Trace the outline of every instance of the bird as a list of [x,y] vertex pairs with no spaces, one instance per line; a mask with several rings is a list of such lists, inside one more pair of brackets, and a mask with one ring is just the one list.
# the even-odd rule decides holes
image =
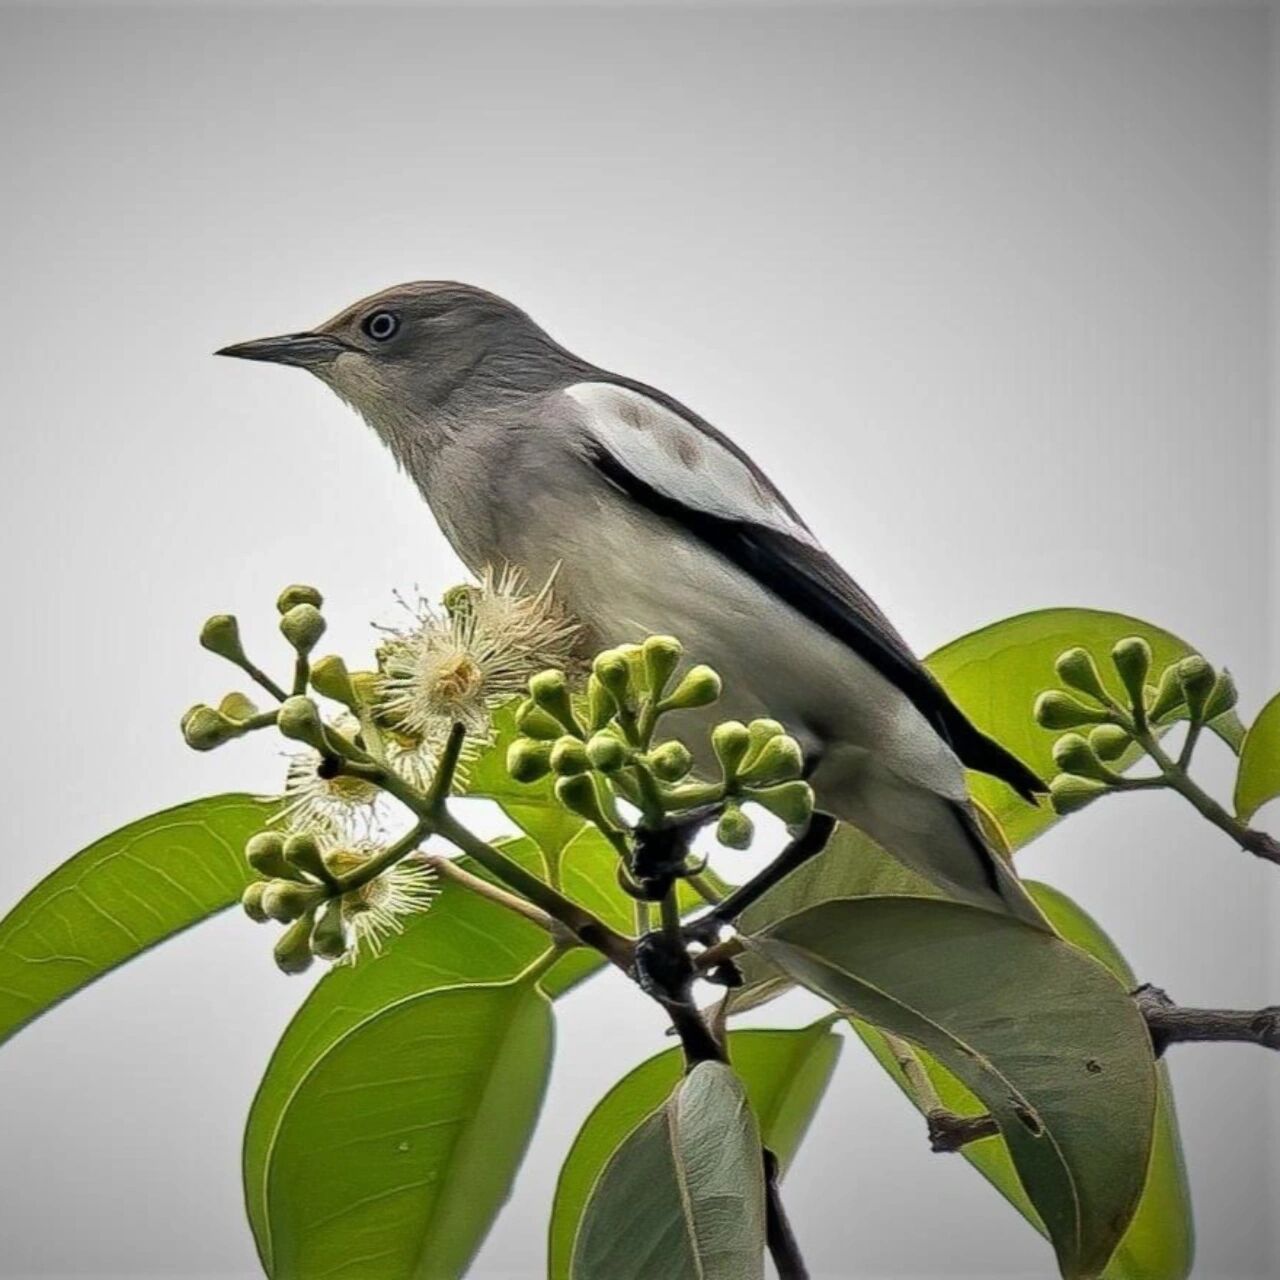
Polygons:
[[[315,328],[224,346],[217,355],[305,368],[364,418],[417,487],[458,557],[476,575],[495,565],[512,566],[534,583],[554,579],[556,594],[594,642],[607,646],[670,633],[723,677],[715,719],[776,718],[800,744],[816,806],[813,822],[776,861],[775,879],[823,847],[836,821],[846,821],[956,900],[1041,923],[1039,912],[984,834],[967,790],[966,767],[1001,779],[1029,804],[1037,803],[1045,784],[1023,761],[972,725],[869,596],[826,550],[793,506],[741,447],[665,391],[592,364],[561,345],[519,307],[481,288],[449,280],[401,284],[364,298]],[[721,917],[746,909],[740,896]]]

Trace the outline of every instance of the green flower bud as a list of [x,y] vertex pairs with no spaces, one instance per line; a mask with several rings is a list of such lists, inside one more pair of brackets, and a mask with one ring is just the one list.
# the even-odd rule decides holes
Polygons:
[[1192,654],[1178,662],[1178,676],[1191,719],[1195,723],[1203,722],[1205,710],[1216,680],[1214,670],[1201,655]]
[[525,699],[518,706],[515,713],[516,726],[525,736],[544,741],[554,741],[564,734],[564,728],[556,719],[534,703],[532,699]]
[[651,635],[643,642],[642,653],[649,690],[656,699],[660,697],[675,670],[683,651],[681,644],[674,637],[661,635]]
[[629,757],[627,748],[621,740],[612,734],[605,732],[598,732],[589,739],[586,745],[586,754],[593,768],[605,774],[615,773],[625,767]]
[[482,592],[474,584],[462,583],[447,589],[441,597],[442,606],[450,616],[456,618],[465,617],[473,611],[475,603]]
[[1056,741],[1053,747],[1053,759],[1062,772],[1109,783],[1115,781],[1115,775],[1102,764],[1088,740],[1078,733],[1068,733]]
[[722,688],[721,678],[710,666],[698,665],[688,671],[669,695],[659,703],[661,710],[696,709],[710,705],[719,699]]
[[269,919],[262,905],[262,897],[266,886],[264,881],[254,881],[245,888],[241,898],[241,904],[247,916],[252,920],[258,923],[264,923]]
[[588,726],[593,732],[603,729],[613,717],[617,709],[617,705],[612,696],[594,673],[588,678],[586,694],[586,706]]
[[326,752],[328,748],[325,742],[323,724],[315,704],[311,699],[303,696],[291,696],[282,703],[278,712],[277,725],[281,734],[288,738],[302,742],[321,752]]
[[1100,725],[1093,727],[1088,736],[1089,744],[1097,756],[1103,761],[1112,762],[1119,760],[1132,743],[1132,739],[1126,730],[1117,725]]
[[1140,636],[1132,636],[1119,640],[1112,649],[1112,661],[1124,685],[1134,710],[1145,707],[1145,688],[1153,657],[1149,643]]
[[570,736],[562,736],[552,747],[550,753],[550,763],[552,771],[562,777],[584,774],[590,769],[591,765],[585,749],[580,740]]
[[312,927],[312,917],[308,914],[300,917],[281,935],[274,948],[275,962],[282,972],[291,976],[307,971],[313,960],[310,942]]
[[334,653],[320,658],[311,664],[310,678],[313,688],[322,696],[337,702],[354,711],[358,709],[360,702],[350,674],[342,657]]
[[1091,654],[1082,647],[1074,647],[1060,654],[1055,663],[1055,670],[1064,684],[1104,704],[1109,700],[1099,672]]
[[751,819],[735,805],[725,809],[718,823],[716,831],[717,840],[724,846],[738,850],[744,850],[750,847],[754,833],[754,825]]
[[295,878],[296,872],[284,859],[284,840],[281,834],[275,831],[262,831],[250,838],[245,847],[245,856],[250,866],[266,878]]
[[313,604],[302,603],[294,606],[281,616],[279,625],[282,633],[291,646],[302,656],[309,654],[325,632],[326,624],[323,616]]
[[342,915],[341,903],[336,899],[332,899],[318,912],[309,934],[309,949],[314,956],[331,961],[337,961],[347,953],[347,937]]
[[204,704],[197,704],[184,715],[181,722],[181,731],[188,746],[199,751],[211,750],[239,736],[243,730],[238,725],[219,712]]
[[807,822],[812,814],[814,806],[814,796],[811,787],[803,781],[790,781],[771,786],[748,789],[748,797],[773,813],[789,826],[799,826]]
[[311,586],[298,584],[286,587],[277,598],[276,606],[279,614],[284,615],[299,604],[306,604],[318,609],[323,606],[323,597],[317,589]]
[[564,807],[602,828],[611,829],[613,825],[604,812],[592,773],[581,773],[558,778],[555,784],[555,794]]
[[737,775],[740,765],[746,756],[751,745],[751,738],[748,728],[739,721],[726,721],[716,726],[712,731],[711,738],[713,749],[721,765],[726,780],[731,780]]
[[319,844],[312,832],[300,831],[289,835],[285,840],[283,846],[283,856],[289,866],[325,884],[329,884],[332,878],[324,862]]
[[615,649],[602,652],[593,661],[593,674],[619,707],[627,706],[631,691],[631,675],[630,666],[625,657]]
[[1206,722],[1211,721],[1235,707],[1238,699],[1238,692],[1233,678],[1227,669],[1223,669],[1218,675],[1205,707],[1204,714]]
[[1058,690],[1043,692],[1037,699],[1034,708],[1035,719],[1044,729],[1059,730],[1075,728],[1088,724],[1107,722],[1110,718],[1108,711],[1086,705],[1070,695]]
[[309,912],[325,898],[324,891],[316,885],[299,883],[294,880],[276,880],[266,881],[261,900],[262,908],[269,917],[281,923],[288,923]]
[[506,759],[507,770],[512,779],[520,783],[528,784],[536,782],[545,777],[550,768],[551,747],[549,743],[529,738],[521,738],[515,740],[508,748]]
[[801,748],[795,739],[785,734],[778,734],[767,739],[745,764],[740,775],[743,780],[758,784],[763,784],[793,780],[801,777],[804,765]]
[[685,744],[677,740],[670,740],[653,749],[647,757],[647,761],[656,778],[668,783],[675,783],[687,776],[693,765],[692,755]]
[[746,763],[750,763],[770,740],[785,733],[785,728],[779,721],[768,718],[757,718],[748,724],[749,746]]
[[1105,793],[1107,789],[1103,783],[1090,779],[1069,774],[1059,774],[1050,781],[1050,803],[1056,813],[1064,815],[1077,811]]
[[225,695],[218,705],[218,712],[233,722],[242,723],[258,714],[258,707],[245,695],[236,690]]
[[1149,720],[1154,723],[1162,722],[1185,705],[1185,697],[1180,680],[1178,663],[1173,663],[1164,670],[1155,689],[1147,689],[1147,707]]
[[237,620],[232,614],[213,615],[206,620],[202,627],[199,638],[200,643],[205,649],[239,665],[247,660],[242,644]]
[[564,729],[576,735],[581,735],[573,711],[565,674],[561,670],[548,669],[532,677],[529,682],[530,696],[535,704],[558,722]]

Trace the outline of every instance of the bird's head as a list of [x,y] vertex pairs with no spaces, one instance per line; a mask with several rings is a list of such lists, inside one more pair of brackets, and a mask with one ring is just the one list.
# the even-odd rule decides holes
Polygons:
[[466,284],[433,281],[398,285],[361,300],[314,329],[234,344],[215,353],[220,355],[296,366],[310,370],[367,419],[395,448],[431,420],[462,413],[487,400],[551,387],[574,362],[522,311],[498,296]]

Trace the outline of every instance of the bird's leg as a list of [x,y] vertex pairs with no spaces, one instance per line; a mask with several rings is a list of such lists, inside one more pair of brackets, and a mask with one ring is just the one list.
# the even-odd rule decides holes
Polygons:
[[755,876],[740,886],[704,915],[686,926],[685,937],[709,947],[715,943],[723,926],[732,922],[786,876],[824,849],[836,825],[834,818],[826,813],[815,812],[804,830],[783,849],[776,859]]

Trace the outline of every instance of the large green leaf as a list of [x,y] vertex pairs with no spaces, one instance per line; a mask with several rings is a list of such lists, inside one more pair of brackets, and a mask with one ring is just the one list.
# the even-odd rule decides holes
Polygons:
[[1054,1244],[1062,1274],[1070,1279],[1099,1276],[1130,1222],[1143,1187],[1151,1147],[1156,1088],[1155,1066],[1145,1024],[1123,986],[1099,964],[1069,943],[1011,918],[934,898],[880,897],[829,901],[785,919],[746,943],[798,981],[862,1020],[916,1044],[937,1058],[973,1092],[998,1122],[1021,1181]]
[[634,1129],[613,1153],[590,1192],[573,1252],[570,1273],[574,1280],[682,1280],[764,1280],[765,1192],[759,1130],[741,1083],[728,1065],[703,1061],[676,1086],[664,1106]]
[[495,985],[446,987],[408,998],[352,1028],[314,1063],[281,1118],[265,1189],[272,1248],[271,1276],[358,1280],[372,1276],[437,1280],[464,1275],[496,1212],[507,1197],[540,1108],[552,1058],[553,1023],[549,1001],[532,980]]
[[142,952],[236,902],[252,875],[241,853],[248,838],[262,827],[272,807],[247,795],[229,794],[202,799],[155,814],[113,832],[71,857],[33,888],[0,922],[0,1042],[62,1000]]
[[[729,1035],[729,1053],[733,1068],[745,1086],[764,1144],[774,1152],[783,1171],[790,1163],[825,1091],[841,1048],[827,1018],[800,1030],[742,1030]],[[647,1060],[619,1081],[594,1109],[579,1132],[559,1175],[548,1238],[548,1274],[551,1280],[568,1280],[573,1246],[589,1194],[614,1151],[642,1123],[659,1110],[680,1079],[684,1066],[681,1052],[674,1047]]]
[[[1143,1192],[1132,1220],[1103,1274],[1104,1280],[1182,1280],[1190,1274],[1194,1256],[1194,1232],[1191,1202],[1172,1091],[1165,1064],[1157,1065],[1157,1106],[1152,1151]],[[1045,885],[1027,881],[1028,890],[1061,936],[1087,951],[1107,967],[1127,989],[1134,985],[1134,975],[1113,943],[1090,916],[1064,894]],[[1037,1230],[1044,1234],[1044,1225],[1022,1186],[1005,1141],[999,1136],[966,1145],[964,1155]],[[918,1049],[918,1056],[944,1108],[961,1115],[977,1115],[986,1110],[978,1098],[932,1056]],[[854,1028],[893,1079],[919,1108],[920,1103],[901,1073],[896,1055],[876,1028],[854,1020]]]
[[[1126,636],[1141,635],[1151,644],[1156,671],[1193,651],[1189,645],[1168,631],[1124,614],[1081,608],[1055,608],[1026,613],[997,622],[945,645],[926,658],[926,664],[974,724],[1009,749],[1046,780],[1057,772],[1051,749],[1058,735],[1038,727],[1031,712],[1038,693],[1059,685],[1054,666],[1057,656],[1070,647],[1083,646],[1093,655],[1101,672],[1118,697],[1123,693],[1111,665],[1110,652],[1116,641]],[[970,774],[971,793],[992,812],[1015,849],[1052,825],[1056,818],[1046,803],[1031,807],[1002,782],[983,773]],[[1237,750],[1239,746],[1239,722],[1232,712],[1211,726]]]
[[1280,795],[1280,693],[1265,705],[1249,729],[1241,749],[1234,798],[1235,811],[1242,821],[1249,822],[1261,806]]

